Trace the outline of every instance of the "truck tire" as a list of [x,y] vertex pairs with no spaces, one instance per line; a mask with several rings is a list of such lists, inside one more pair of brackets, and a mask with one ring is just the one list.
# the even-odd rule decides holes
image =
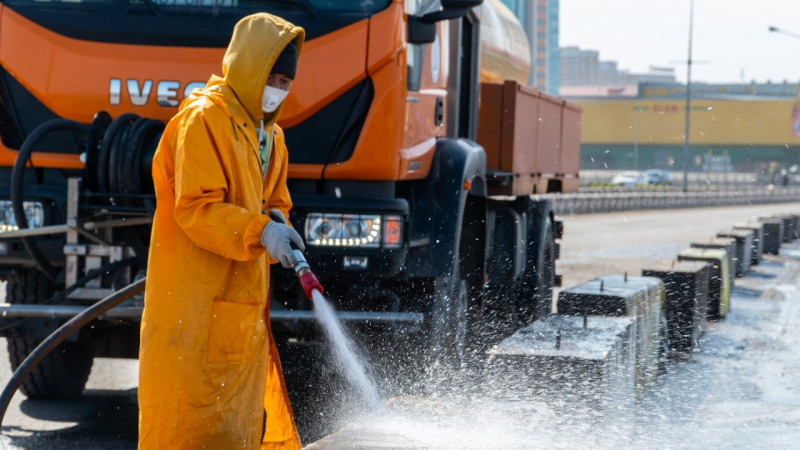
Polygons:
[[432,289],[432,299],[428,333],[429,337],[429,367],[434,377],[452,375],[451,371],[456,370],[462,366],[466,353],[468,301],[466,282],[460,278],[458,271],[458,264],[454,264],[452,275],[434,278]]
[[553,289],[555,285],[555,245],[551,223],[547,221],[544,236],[544,241],[536,255],[528,260],[525,276],[521,292],[518,296],[518,309],[522,323],[527,324],[552,313]]
[[[78,397],[84,389],[93,364],[93,345],[80,342],[63,342],[38,365],[22,384],[20,389],[30,399],[57,399]],[[40,271],[33,269],[17,270],[7,281],[7,289],[6,298],[9,303],[28,304],[36,304],[41,303],[53,295],[54,287]],[[7,346],[12,369],[16,370],[30,353],[42,342],[43,338],[33,337],[8,337]]]

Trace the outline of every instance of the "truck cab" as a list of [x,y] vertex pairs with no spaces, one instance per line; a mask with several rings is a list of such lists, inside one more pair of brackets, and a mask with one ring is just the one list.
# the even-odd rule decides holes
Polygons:
[[[577,180],[577,167],[544,171],[525,163],[525,154],[555,154],[578,157],[575,136],[551,121],[537,135],[556,130],[571,145],[538,148],[535,138],[504,129],[496,114],[482,120],[480,101],[516,112],[515,106],[548,100],[563,119],[564,101],[545,98],[533,89],[520,88],[530,67],[524,33],[499,0],[370,0],[221,1],[157,0],[65,1],[1,0],[0,11],[0,200],[5,237],[0,232],[0,271],[8,282],[7,302],[48,306],[58,294],[66,305],[88,305],[146,274],[149,234],[154,202],[150,165],[162,129],[191,91],[221,71],[221,60],[236,21],[254,11],[268,11],[306,29],[306,37],[295,80],[280,119],[289,151],[289,188],[294,204],[289,220],[305,239],[307,260],[326,289],[326,295],[355,326],[378,327],[391,339],[404,342],[407,331],[422,338],[413,343],[432,363],[460,364],[472,347],[481,350],[518,327],[550,312],[561,227],[547,200],[534,195],[566,186],[561,179]],[[65,363],[57,352],[49,356],[50,363],[79,367],[74,383],[46,389],[24,384],[23,391],[34,397],[74,396],[82,390],[93,356],[137,357],[139,323],[132,314],[125,320],[101,320],[67,344],[79,355]],[[292,272],[274,265],[271,304],[273,331],[279,339],[315,339],[315,331],[307,313],[311,308]],[[15,349],[12,367],[61,321],[26,318],[3,331]],[[519,45],[499,47],[482,38],[482,18],[511,33],[501,37]],[[482,90],[481,80],[509,89]],[[538,130],[535,117],[524,116],[532,125],[516,129]],[[488,97],[502,90],[508,98],[490,102]],[[125,306],[139,311],[146,298]]]

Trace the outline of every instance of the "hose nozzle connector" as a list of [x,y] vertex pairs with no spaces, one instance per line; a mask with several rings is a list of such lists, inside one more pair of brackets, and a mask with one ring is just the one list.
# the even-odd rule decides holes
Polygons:
[[316,289],[321,295],[324,291],[324,289],[314,274],[311,272],[310,267],[301,251],[297,248],[292,251],[297,262],[294,269],[302,287],[306,295],[309,299],[313,299],[312,292]]

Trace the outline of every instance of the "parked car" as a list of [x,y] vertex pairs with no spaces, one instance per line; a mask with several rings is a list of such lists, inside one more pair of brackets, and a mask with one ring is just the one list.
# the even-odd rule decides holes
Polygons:
[[645,173],[637,171],[626,171],[617,175],[612,179],[611,183],[620,187],[635,187],[640,185],[644,185],[648,184],[648,179]]
[[652,169],[645,171],[646,178],[648,184],[663,185],[672,185],[672,179],[671,175],[668,171],[664,170],[656,169]]

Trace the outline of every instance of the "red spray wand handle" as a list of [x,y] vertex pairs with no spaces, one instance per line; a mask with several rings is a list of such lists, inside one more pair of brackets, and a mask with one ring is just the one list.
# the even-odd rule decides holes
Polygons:
[[295,247],[293,253],[297,262],[294,269],[301,285],[306,295],[309,299],[313,299],[312,292],[316,289],[321,295],[324,291],[324,290],[320,282],[310,269],[310,267],[301,251]]
[[[324,291],[321,284],[313,273],[311,272],[310,267],[301,251],[294,242],[290,242],[296,262],[294,269],[302,287],[307,297],[313,300],[312,293],[316,289],[321,295]],[[280,223],[286,224],[286,220],[283,214],[278,209],[273,209],[268,212],[271,219]]]

